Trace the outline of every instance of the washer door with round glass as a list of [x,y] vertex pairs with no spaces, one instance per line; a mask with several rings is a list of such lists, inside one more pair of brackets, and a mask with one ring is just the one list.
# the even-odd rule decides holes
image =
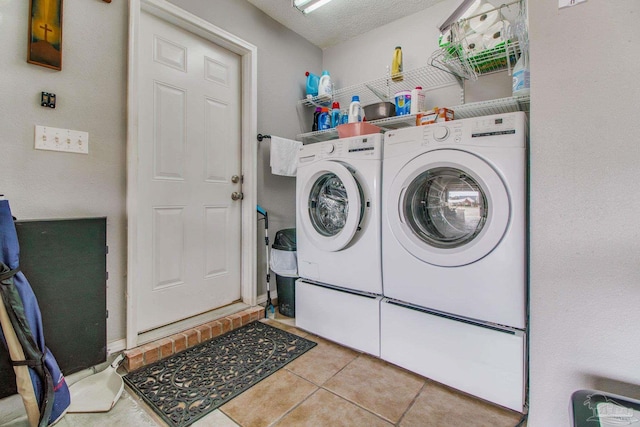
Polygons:
[[447,149],[431,151],[416,157],[404,166],[396,176],[391,186],[386,207],[390,226],[395,237],[403,247],[418,259],[437,266],[452,267],[467,265],[481,259],[491,252],[501,241],[509,224],[511,208],[509,196],[503,181],[494,169],[482,159],[468,152]]
[[301,193],[302,199],[307,198],[307,203],[299,203],[299,213],[304,233],[315,246],[321,250],[333,252],[341,250],[350,243],[359,227],[364,211],[363,195],[362,190],[353,173],[344,165],[340,163],[327,161],[317,165],[317,171],[307,180]]

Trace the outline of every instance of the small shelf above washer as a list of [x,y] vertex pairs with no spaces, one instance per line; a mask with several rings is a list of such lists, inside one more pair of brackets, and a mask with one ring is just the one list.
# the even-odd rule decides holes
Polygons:
[[[529,112],[530,104],[530,96],[526,96],[510,97],[466,104],[462,104],[451,108],[454,112],[455,119],[463,119],[488,115],[499,114],[520,111]],[[401,116],[396,116],[378,120],[373,120],[369,122],[383,129],[383,131],[387,131],[416,125],[416,115],[405,115]],[[339,138],[336,128],[327,130],[312,132],[297,135],[297,139],[306,144],[325,141]]]

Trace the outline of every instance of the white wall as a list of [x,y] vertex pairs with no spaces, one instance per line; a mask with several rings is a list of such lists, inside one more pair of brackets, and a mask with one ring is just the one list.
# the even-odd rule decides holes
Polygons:
[[603,1],[592,0],[571,8],[558,10],[556,1],[529,1],[532,88],[531,129],[531,356],[530,366],[531,427],[569,426],[568,406],[571,393],[577,389],[592,388],[640,397],[640,309],[640,228],[637,221],[640,208],[637,185],[640,180],[640,84],[640,36],[636,29],[640,15],[640,2],[636,0]]
[[[0,106],[0,192],[4,193],[10,201],[13,213],[20,219],[40,219],[107,216],[107,241],[110,250],[107,260],[109,275],[107,294],[109,315],[107,326],[108,341],[124,337],[125,323],[126,224],[125,211],[125,120],[127,13],[127,2],[118,1],[108,4],[101,1],[68,1],[64,3],[63,29],[62,72],[26,63],[29,1],[0,0],[0,40],[2,40]],[[33,150],[35,124],[86,131],[89,135],[89,154],[85,155]],[[52,109],[41,107],[39,101],[41,91],[57,93],[57,107]]]
[[[0,38],[3,43],[0,65],[2,83],[0,93],[0,193],[9,197],[14,214],[21,219],[44,219],[70,217],[107,216],[107,234],[109,243],[107,305],[109,312],[107,328],[108,342],[125,338],[126,242],[125,182],[126,176],[126,93],[128,1],[114,1],[110,4],[98,0],[64,2],[63,70],[58,72],[26,63],[27,39],[28,1],[0,0]],[[295,102],[304,96],[304,72],[310,67],[320,70],[322,54],[319,49],[273,20],[245,1],[231,0],[175,0],[175,4],[258,46],[258,131],[293,138],[300,130]],[[268,168],[270,146],[268,141],[260,143],[258,163],[258,202],[270,212],[270,231],[295,226],[295,179],[272,176]],[[90,152],[88,156],[33,150],[33,129],[36,124],[87,131],[90,135]],[[57,109],[49,109],[38,106],[41,90],[57,93]],[[264,246],[259,245],[259,294],[265,291]],[[262,243],[263,231],[259,222],[258,242]]]
[[[305,70],[321,68],[322,51],[295,33],[273,20],[246,1],[228,0],[171,0],[172,3],[214,24],[257,46],[258,50],[258,133],[271,134],[293,139],[297,134],[302,133],[296,107],[298,101],[304,97],[305,85]],[[269,212],[269,230],[272,242],[277,230],[295,227],[295,178],[272,175],[269,168],[270,140],[266,139],[259,143],[259,152],[257,178],[258,182],[258,203]],[[266,292],[265,276],[264,233],[263,222],[258,222],[258,295]],[[271,286],[273,290],[276,285],[275,276],[272,275]]]

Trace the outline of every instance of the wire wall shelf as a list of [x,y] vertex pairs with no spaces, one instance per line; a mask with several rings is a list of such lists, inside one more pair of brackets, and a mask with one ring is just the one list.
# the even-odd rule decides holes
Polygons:
[[[510,97],[459,105],[451,108],[454,111],[455,119],[463,119],[489,115],[500,114],[520,111],[529,112],[530,106],[530,98],[527,94],[526,96]],[[401,115],[378,120],[374,120],[367,122],[381,128],[384,132],[416,125],[416,115]],[[305,133],[297,135],[297,139],[305,144],[325,141],[339,138],[336,128],[327,130]]]
[[343,109],[348,108],[353,96],[358,95],[362,106],[382,101],[394,101],[396,92],[413,90],[416,86],[420,86],[427,90],[431,90],[460,84],[460,79],[446,70],[429,65],[399,73],[400,81],[394,74],[394,79],[389,75],[372,81],[334,90],[332,96],[304,98],[298,102],[308,107],[331,106],[332,102],[339,102]]
[[453,74],[462,78],[474,81],[478,79],[478,76],[507,69],[511,70],[520,56],[520,49],[517,41],[509,40],[495,48],[481,51],[473,55],[464,54],[464,51],[458,48],[442,48],[434,52],[431,56],[429,61],[432,66],[439,69]]

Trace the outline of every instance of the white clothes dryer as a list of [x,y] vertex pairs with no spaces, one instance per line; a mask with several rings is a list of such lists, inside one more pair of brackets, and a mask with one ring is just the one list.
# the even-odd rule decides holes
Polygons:
[[460,120],[393,131],[386,133],[383,169],[383,273],[384,293],[386,297],[457,316],[521,329],[525,328],[526,288],[526,224],[527,176],[526,157],[527,126],[525,113],[520,112]]
[[526,375],[526,196],[526,118],[523,112],[467,119],[387,132],[385,139],[385,154],[383,162],[383,209],[382,238],[384,298],[380,310],[380,356],[385,360],[463,391],[517,411],[524,411]]
[[383,134],[373,134],[306,145],[299,151],[296,189],[297,199],[297,241],[298,275],[305,279],[357,291],[382,295],[381,248],[380,216],[381,212],[381,179]]

